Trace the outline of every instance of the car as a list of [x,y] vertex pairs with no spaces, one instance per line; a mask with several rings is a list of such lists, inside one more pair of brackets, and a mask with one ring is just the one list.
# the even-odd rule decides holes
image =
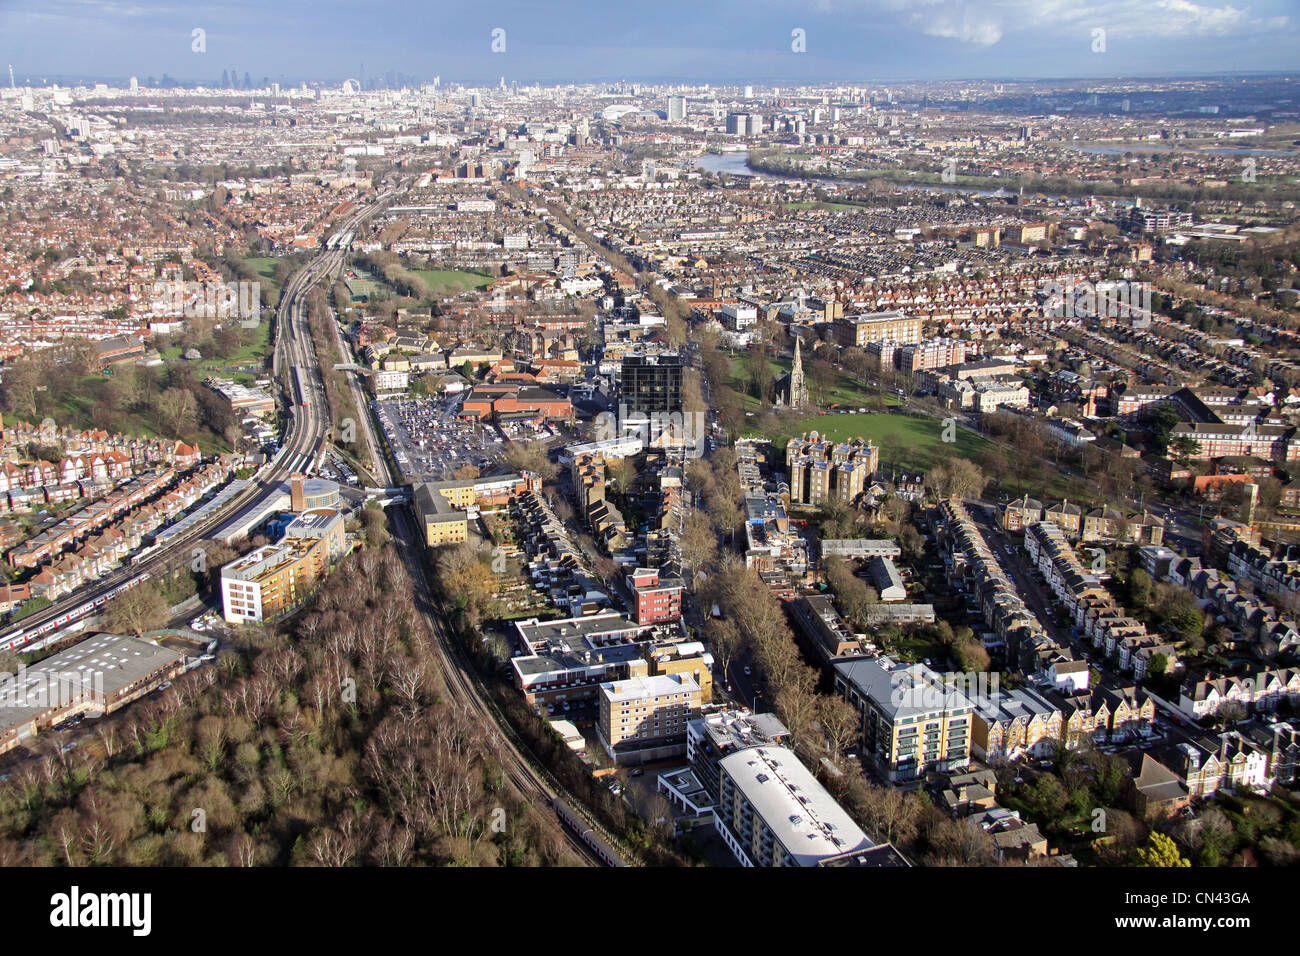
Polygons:
[[644,769],[640,767],[630,770],[630,776],[637,777],[643,775]]
[[749,675],[751,674],[751,669],[749,666],[745,666],[743,669],[744,674],[748,676]]

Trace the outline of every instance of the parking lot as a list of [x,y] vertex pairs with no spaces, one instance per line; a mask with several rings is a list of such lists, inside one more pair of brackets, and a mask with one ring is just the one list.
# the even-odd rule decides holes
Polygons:
[[452,479],[457,470],[467,464],[487,473],[501,458],[504,451],[500,435],[492,425],[456,419],[461,399],[454,397],[448,399],[399,399],[376,403],[379,421],[405,481],[436,481]]

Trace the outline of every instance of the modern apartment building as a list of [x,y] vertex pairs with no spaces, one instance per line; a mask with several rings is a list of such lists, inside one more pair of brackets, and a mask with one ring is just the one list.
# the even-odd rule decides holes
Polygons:
[[791,734],[775,714],[756,714],[745,711],[726,710],[705,715],[689,723],[687,733],[687,757],[695,776],[715,801],[719,798],[721,778],[720,764],[723,759],[738,751],[757,746],[780,746]]
[[923,664],[908,665],[886,657],[853,659],[833,663],[835,690],[861,713],[864,747],[891,782],[902,783],[919,780],[927,772],[965,769],[969,762],[975,704],[956,683],[952,684]]
[[680,413],[682,409],[682,388],[683,368],[680,355],[671,354],[667,355],[641,355],[625,356],[621,366],[621,404],[628,414],[651,414]]
[[684,753],[687,723],[698,715],[701,704],[701,688],[694,679],[683,674],[662,674],[625,679],[602,684],[598,728],[600,739],[610,757],[617,762],[639,763]]
[[871,849],[874,845],[792,751],[782,746],[757,746],[738,750],[718,761],[720,797],[714,813],[717,830],[743,867],[813,867],[830,858]]
[[326,575],[333,564],[346,550],[342,516],[337,511],[322,509],[302,515],[289,525],[280,543],[260,547],[222,568],[221,576],[223,611],[226,622],[233,624],[256,622],[272,619],[302,602]]
[[651,624],[679,619],[681,615],[681,597],[684,586],[682,580],[676,577],[661,576],[657,568],[638,568],[628,574],[627,581],[635,599],[636,620],[638,624]]

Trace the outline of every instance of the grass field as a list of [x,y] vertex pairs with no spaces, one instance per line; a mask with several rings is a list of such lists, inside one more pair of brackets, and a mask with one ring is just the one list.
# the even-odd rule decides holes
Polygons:
[[453,270],[410,270],[415,274],[421,276],[428,285],[431,293],[438,296],[455,295],[468,290],[481,288],[494,281],[494,277],[476,272]]
[[[204,374],[216,372],[237,377],[246,377],[250,380],[262,369],[271,347],[271,323],[263,320],[247,341],[226,358],[205,357],[194,365]],[[165,361],[181,360],[183,351],[180,346],[172,346],[160,352]]]
[[245,260],[256,269],[259,275],[273,282],[278,259],[270,257],[252,257]]
[[805,432],[816,431],[834,442],[862,437],[881,447],[881,464],[909,469],[925,470],[956,456],[978,462],[982,456],[995,450],[995,446],[983,437],[961,429],[956,429],[954,442],[946,443],[942,440],[944,427],[941,419],[884,413],[813,415],[805,416],[784,416],[775,430],[766,436],[781,448],[790,438]]

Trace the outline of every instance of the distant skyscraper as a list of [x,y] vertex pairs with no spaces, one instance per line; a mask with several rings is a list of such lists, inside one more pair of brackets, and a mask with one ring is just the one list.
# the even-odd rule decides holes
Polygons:
[[684,120],[686,116],[686,98],[682,96],[670,96],[668,100],[667,113],[667,117],[670,122],[676,122]]
[[752,85],[746,85],[744,88],[744,95],[743,93],[745,99],[752,99],[754,94]]
[[129,88],[132,93],[138,92],[139,86],[138,77],[132,76],[129,81]]

